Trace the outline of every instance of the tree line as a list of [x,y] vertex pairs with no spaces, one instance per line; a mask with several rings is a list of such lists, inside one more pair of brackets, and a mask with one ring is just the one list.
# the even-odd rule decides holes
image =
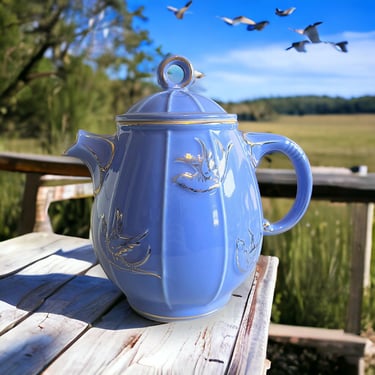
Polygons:
[[274,119],[278,115],[291,115],[326,114],[342,114],[375,113],[375,96],[365,96],[353,98],[334,97],[324,96],[314,96],[300,96],[284,97],[266,98],[243,101],[236,103],[220,103],[228,112],[237,113],[239,120],[248,121],[265,121]]

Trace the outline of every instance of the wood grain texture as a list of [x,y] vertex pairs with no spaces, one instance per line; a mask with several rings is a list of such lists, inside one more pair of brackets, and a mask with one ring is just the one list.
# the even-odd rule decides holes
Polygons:
[[0,152],[0,170],[15,171],[27,173],[50,174],[70,176],[82,176],[91,177],[88,168],[79,159],[66,156],[57,156],[8,152]]
[[45,374],[65,373],[69,368],[69,374],[80,374],[83,368],[87,373],[98,374],[218,374],[225,374],[227,369],[242,319],[243,313],[253,281],[249,280],[235,291],[230,302],[226,307],[212,315],[195,320],[162,324],[147,320],[139,316],[132,311],[126,301],[122,301],[96,324],[91,328],[46,370]]
[[70,237],[49,233],[30,233],[7,241],[0,242],[0,278],[16,272],[26,266],[41,259],[59,251],[59,252],[64,253],[77,248],[90,245],[90,240],[74,237]]
[[62,286],[58,291],[48,298],[34,313],[18,324],[12,329],[1,336],[0,343],[0,374],[35,374],[40,372],[67,347],[75,340],[121,296],[121,292],[106,278],[87,275],[78,275]]
[[278,262],[278,258],[274,257],[261,257],[258,262],[256,278],[258,279],[255,287],[252,291],[253,296],[249,296],[249,301],[246,306],[243,319],[239,331],[231,362],[228,370],[228,374],[263,374],[265,366],[265,362],[268,338],[268,329],[270,322],[273,297],[276,281]]
[[353,231],[351,243],[351,257],[350,280],[349,297],[347,307],[347,312],[345,330],[347,332],[359,335],[361,332],[361,327],[363,292],[365,280],[370,278],[370,274],[366,275],[366,268],[369,273],[371,262],[371,252],[373,217],[373,205],[360,203],[351,204],[352,216],[352,227]]
[[[85,272],[96,263],[96,258],[90,245],[85,245],[70,251],[59,251],[34,263],[22,269],[21,271],[0,279],[0,334],[3,334],[29,315],[43,304],[45,300],[70,280],[77,274]],[[16,251],[11,254],[14,258],[18,256]]]
[[89,241],[55,234],[33,233],[0,243],[0,248],[9,258],[0,280],[0,374],[189,374],[227,374],[229,369],[236,369],[236,374],[244,374],[253,369],[263,369],[265,362],[265,352],[276,271],[276,264],[272,257],[260,257],[256,279],[251,277],[234,292],[230,301],[223,309],[205,317],[193,320],[168,323],[159,323],[148,320],[133,312],[123,294],[105,275],[97,263]]

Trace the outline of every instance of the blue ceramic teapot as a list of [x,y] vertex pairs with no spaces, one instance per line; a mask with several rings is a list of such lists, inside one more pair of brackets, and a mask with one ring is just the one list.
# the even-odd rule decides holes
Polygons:
[[[106,274],[125,294],[131,307],[140,314],[153,320],[168,321],[198,317],[208,314],[224,306],[229,300],[234,289],[254,274],[264,235],[276,235],[292,228],[302,217],[309,203],[312,189],[311,171],[307,157],[298,145],[283,136],[265,133],[243,133],[239,131],[236,115],[229,114],[215,102],[188,89],[194,80],[194,68],[185,57],[173,56],[164,60],[158,67],[158,81],[165,90],[144,99],[132,106],[127,113],[117,116],[117,133],[109,136],[80,131],[75,144],[67,150],[66,155],[77,157],[87,165],[92,176],[95,197],[91,225],[94,250]],[[276,222],[269,222],[264,216],[255,171],[263,156],[273,152],[284,153],[293,163],[297,178],[297,192],[294,204],[286,216]]]

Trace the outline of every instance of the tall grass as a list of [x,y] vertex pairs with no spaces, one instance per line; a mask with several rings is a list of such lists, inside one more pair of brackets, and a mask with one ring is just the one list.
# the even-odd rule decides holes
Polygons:
[[[350,208],[345,204],[330,204],[326,202],[312,202],[306,214],[299,224],[291,230],[281,235],[265,237],[262,253],[266,255],[276,255],[280,260],[272,317],[273,321],[281,323],[324,327],[331,328],[344,328],[349,289],[350,255]],[[263,202],[266,217],[281,217],[289,203],[282,199],[268,199]]]
[[23,191],[24,190],[25,176],[21,174],[1,171],[0,176],[0,241],[5,240],[13,236],[17,233],[18,224],[21,216],[21,206]]
[[[25,181],[26,179],[24,174],[0,171],[0,241],[8,239],[16,235],[18,228],[18,224],[22,215],[21,208]],[[28,140],[8,139],[4,138],[0,138],[0,151],[29,152],[37,153],[41,151],[38,145],[39,141],[32,139]]]
[[[370,284],[364,291],[364,296],[362,316],[362,326],[364,329],[375,330],[375,256],[374,252],[375,244],[375,216],[373,221],[372,236],[372,252],[370,268]],[[374,375],[375,375],[375,367],[374,369]]]

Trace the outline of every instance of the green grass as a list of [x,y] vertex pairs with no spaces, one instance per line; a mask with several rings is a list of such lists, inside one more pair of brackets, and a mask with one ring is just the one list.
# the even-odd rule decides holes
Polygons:
[[21,204],[25,180],[25,176],[21,174],[3,171],[0,171],[0,241],[13,237],[17,231],[18,223],[20,219],[21,211]]
[[[22,215],[21,208],[23,194],[25,181],[25,174],[4,171],[0,171],[0,241],[8,239],[18,234],[18,224]],[[41,153],[38,140],[34,139],[8,139],[3,136],[0,140],[0,151],[8,151],[24,153]]]
[[[25,153],[35,153],[39,154],[42,153],[41,147],[40,146],[40,142],[36,139],[7,139],[3,137],[1,138],[0,136],[0,151],[7,151]],[[58,154],[60,150],[56,150],[56,154]],[[61,150],[60,155],[62,152]]]
[[[265,237],[262,252],[266,255],[275,255],[280,259],[273,310],[272,320],[279,323],[313,326],[331,328],[344,328],[349,289],[350,255],[350,243],[351,239],[350,224],[350,206],[343,204],[334,204],[320,201],[311,203],[308,210],[300,223],[291,230],[280,235]],[[285,211],[291,200],[277,199],[263,199],[263,204],[266,217],[281,216]]]

